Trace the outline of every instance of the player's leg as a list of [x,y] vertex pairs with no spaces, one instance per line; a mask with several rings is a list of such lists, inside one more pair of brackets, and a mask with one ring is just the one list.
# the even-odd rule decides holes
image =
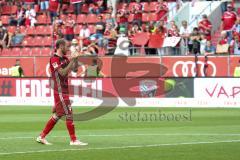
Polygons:
[[68,108],[68,113],[67,113],[65,118],[66,122],[66,126],[68,130],[69,135],[71,140],[70,143],[70,145],[89,145],[86,143],[82,142],[77,139],[75,132],[75,126],[73,121],[73,117],[71,105],[69,105]]
[[54,127],[57,122],[60,118],[61,117],[59,117],[54,113],[51,117],[46,124],[45,128],[44,128],[39,137],[37,137],[36,141],[43,144],[49,145],[52,144],[48,142],[45,138],[50,132]]

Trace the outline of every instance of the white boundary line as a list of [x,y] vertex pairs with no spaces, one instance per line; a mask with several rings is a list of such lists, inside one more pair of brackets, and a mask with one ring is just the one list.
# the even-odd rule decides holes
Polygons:
[[100,150],[117,149],[121,149],[138,148],[142,148],[146,147],[148,148],[153,147],[170,146],[188,145],[206,144],[226,143],[235,143],[240,142],[240,140],[228,140],[224,141],[215,141],[209,142],[205,141],[201,142],[191,142],[175,143],[157,144],[141,145],[123,146],[119,146],[113,147],[115,146],[109,147],[102,147],[90,148],[86,148],[68,149],[50,150],[31,151],[21,152],[0,152],[0,155],[6,155],[23,154],[39,153],[52,152],[56,152],[73,151],[78,151],[95,150]]
[[[212,133],[208,134],[203,134],[205,133],[201,134],[202,133],[196,134],[180,134],[182,133],[171,134],[165,133],[167,134],[151,133],[147,134],[149,133],[144,134],[144,133],[142,134],[92,134],[84,135],[80,135],[80,137],[116,137],[133,136],[240,136],[240,134],[219,134],[215,133],[211,134]],[[33,139],[37,137],[36,135],[36,137],[32,136],[28,136],[24,137],[0,137],[0,140],[4,140],[19,139]],[[70,136],[68,136],[49,136],[49,138],[66,138]]]

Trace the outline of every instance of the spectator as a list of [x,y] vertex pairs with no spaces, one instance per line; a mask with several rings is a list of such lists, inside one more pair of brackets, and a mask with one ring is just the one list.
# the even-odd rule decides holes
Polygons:
[[51,20],[52,24],[56,16],[60,14],[60,0],[49,0],[49,13]]
[[[171,27],[168,31],[168,32],[167,36],[170,37],[180,37],[180,35],[179,30],[177,26],[174,22],[175,21],[171,22]],[[180,55],[180,47],[179,49],[180,45],[180,41],[176,46],[177,47],[171,47],[170,51],[168,51],[174,54],[172,55]]]
[[115,30],[118,26],[116,19],[111,16],[111,13],[106,13],[106,26],[110,26],[111,25]]
[[234,35],[234,39],[231,43],[231,53],[235,55],[240,55],[240,46],[239,35],[235,34],[237,35]]
[[127,4],[123,4],[122,8],[118,11],[117,16],[119,19],[119,24],[120,28],[124,27],[124,28],[128,29],[128,20],[129,12],[127,8],[128,8],[128,5]]
[[107,49],[109,48],[109,43],[113,43],[116,42],[117,34],[116,30],[114,28],[111,24],[107,24],[109,25],[106,25],[106,28],[104,34],[104,41],[105,47],[104,45],[105,49]]
[[71,4],[73,4],[74,8],[74,13],[76,16],[77,18],[77,15],[81,14],[82,6],[84,4],[85,0],[70,0]]
[[166,3],[162,0],[158,0],[158,2],[155,9],[155,13],[157,14],[157,20],[156,18],[157,21],[162,20],[167,21],[167,17],[168,9],[167,4],[164,4]]
[[93,5],[89,7],[89,13],[94,14],[99,14],[103,12],[104,10],[104,4],[103,6],[104,2],[103,0],[93,0]]
[[65,39],[68,41],[72,41],[74,37],[74,29],[75,23],[74,19],[73,19],[71,14],[69,14],[65,22],[64,21],[65,29]]
[[237,35],[236,34],[240,36],[240,17],[238,17],[235,24],[232,28],[233,35]]
[[2,26],[2,22],[0,22],[0,49],[2,49],[8,47],[9,47],[10,44],[8,39],[9,37],[8,36],[8,32],[6,28]]
[[232,36],[231,35],[231,32],[230,32],[233,26],[234,25],[237,18],[237,14],[233,11],[233,8],[231,4],[228,4],[227,7],[227,11],[224,12],[222,18],[222,30],[227,31],[228,37],[229,35],[231,39]]
[[98,16],[99,22],[96,23],[96,25],[95,30],[96,30],[95,34],[91,35],[90,38],[92,40],[97,41],[97,42],[99,46],[99,47],[103,47],[103,35],[106,27],[104,21],[103,23],[103,18],[102,16]]
[[183,55],[188,54],[188,49],[189,39],[191,31],[189,27],[188,28],[188,24],[187,21],[182,21],[182,25],[180,29],[180,36],[182,37],[181,44],[181,54]]
[[108,9],[110,7],[114,8],[113,9],[112,14],[112,16],[115,16],[117,12],[117,5],[119,1],[120,0],[107,0]]
[[204,55],[206,56],[215,54],[216,50],[217,49],[213,46],[211,41],[207,41],[206,46],[204,50]]
[[199,54],[200,54],[200,46],[201,36],[199,32],[199,30],[196,26],[193,30],[194,31],[190,34],[189,49],[190,54],[196,54],[194,55]]
[[79,35],[79,39],[80,47],[82,50],[84,45],[88,45],[90,42],[88,39],[90,35],[90,31],[87,24],[85,23],[81,29]]
[[205,34],[201,33],[201,37],[200,46],[200,52],[203,56],[205,53],[205,49],[207,45],[207,41],[208,41]]
[[11,25],[15,25],[19,26],[24,24],[25,18],[25,11],[24,7],[20,6],[18,6],[16,17],[15,19],[12,15],[10,18],[9,23]]
[[25,33],[21,33],[21,31],[19,27],[17,27],[15,32],[13,34],[10,39],[11,39],[11,44],[14,46],[21,44],[21,43],[26,35],[26,31]]
[[202,19],[199,23],[198,25],[199,27],[200,32],[206,35],[206,39],[210,41],[211,39],[211,33],[212,25],[210,21],[208,19],[207,15],[204,14],[202,17]]
[[41,11],[43,11],[47,17],[47,12],[49,8],[49,0],[39,0],[40,2],[40,7]]
[[117,40],[117,45],[116,49],[114,53],[114,55],[121,55],[128,56],[130,55],[129,48],[129,39],[126,35],[126,30],[123,26],[121,29],[120,27],[120,31],[119,29],[120,34]]
[[16,59],[16,64],[12,67],[11,68],[11,76],[14,77],[24,77],[24,72],[20,64],[20,60],[18,59]]
[[144,8],[140,2],[140,0],[136,0],[136,3],[133,7],[131,12],[133,15],[133,23],[137,23],[139,27],[140,26],[142,25],[142,15]]
[[29,26],[34,27],[36,22],[37,22],[36,19],[36,14],[35,10],[30,6],[32,5],[28,5],[27,9],[25,13],[25,19],[26,17],[25,24],[27,26]]
[[80,52],[80,48],[78,42],[78,40],[77,39],[73,39],[71,43],[70,52],[71,52],[71,56],[73,57],[79,54]]

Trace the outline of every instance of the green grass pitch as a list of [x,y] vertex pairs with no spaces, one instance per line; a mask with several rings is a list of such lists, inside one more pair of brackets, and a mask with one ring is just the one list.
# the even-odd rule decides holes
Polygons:
[[[117,160],[160,160],[239,160],[240,154],[240,109],[221,109],[219,108],[205,109],[192,108],[191,113],[191,117],[186,117],[180,120],[175,120],[151,119],[147,116],[161,112],[167,115],[181,115],[190,116],[190,108],[185,108],[117,108],[111,112],[99,118],[83,122],[75,122],[77,135],[82,141],[90,143],[87,147],[69,146],[69,140],[64,121],[60,121],[51,133],[47,138],[54,145],[50,146],[45,146],[35,142],[35,138],[41,131],[51,114],[51,107],[38,107],[40,106],[28,107],[0,106],[0,160],[69,160],[75,160],[79,159],[86,160],[108,160],[112,159]],[[74,109],[75,113],[83,112],[92,108],[78,107]],[[130,115],[136,116],[130,119]],[[139,120],[135,117],[140,115]]]

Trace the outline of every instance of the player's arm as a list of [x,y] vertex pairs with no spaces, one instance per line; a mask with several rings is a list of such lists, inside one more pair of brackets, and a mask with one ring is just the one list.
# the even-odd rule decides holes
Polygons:
[[75,64],[76,62],[77,64],[78,58],[77,56],[76,58],[72,58],[70,61],[70,63],[66,66],[68,67],[63,68],[59,68],[58,71],[61,76],[66,77],[68,74],[72,69]]

